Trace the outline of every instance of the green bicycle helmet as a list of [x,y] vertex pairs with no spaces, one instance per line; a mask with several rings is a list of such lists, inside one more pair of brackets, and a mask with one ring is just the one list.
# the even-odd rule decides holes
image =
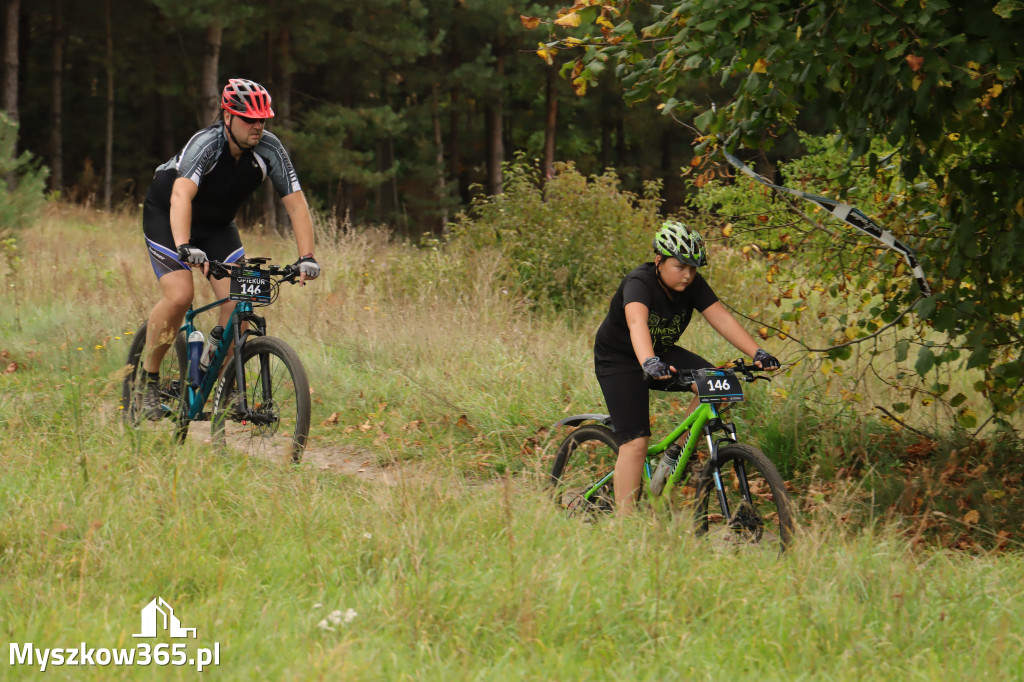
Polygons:
[[691,231],[681,222],[674,220],[667,220],[662,224],[653,241],[654,253],[667,257],[674,257],[684,264],[699,267],[707,265],[706,249],[702,238],[696,231]]

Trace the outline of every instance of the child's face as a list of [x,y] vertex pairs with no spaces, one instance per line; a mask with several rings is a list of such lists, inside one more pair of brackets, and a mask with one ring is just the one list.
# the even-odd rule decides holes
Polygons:
[[667,288],[679,292],[683,291],[693,280],[696,274],[696,270],[695,266],[682,264],[679,260],[674,257],[662,257],[658,265],[658,270],[662,281]]

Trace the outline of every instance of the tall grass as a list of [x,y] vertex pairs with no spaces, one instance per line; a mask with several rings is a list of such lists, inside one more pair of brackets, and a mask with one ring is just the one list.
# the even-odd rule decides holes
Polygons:
[[[801,541],[784,561],[721,552],[693,538],[686,525],[648,514],[592,525],[573,524],[554,509],[538,484],[553,444],[543,429],[564,414],[602,409],[601,397],[590,368],[589,343],[601,309],[567,318],[534,314],[502,286],[492,254],[421,250],[387,242],[385,234],[371,231],[322,238],[317,250],[326,275],[308,288],[288,287],[268,313],[270,330],[296,347],[313,381],[314,419],[309,463],[294,467],[216,453],[196,431],[182,446],[151,432],[126,432],[120,427],[118,373],[133,331],[157,295],[135,220],[60,209],[24,238],[25,260],[16,272],[3,271],[2,349],[17,368],[0,376],[0,610],[5,641],[48,647],[134,647],[141,606],[161,595],[199,636],[189,647],[221,645],[221,665],[207,672],[223,679],[927,679],[981,677],[1012,680],[1023,669],[1021,555],[922,550],[878,516],[852,529],[847,514],[870,493],[852,487],[846,500],[811,487],[797,495],[805,509]],[[825,454],[871,437],[871,429],[847,431],[821,397],[782,380],[752,390],[752,402],[736,411],[742,430],[767,448],[803,437],[818,455],[792,453],[789,470],[804,473]],[[57,676],[132,679],[193,677],[192,669],[151,667],[49,670]],[[247,235],[248,253],[293,261],[292,244]],[[820,407],[804,413],[773,409],[780,389]],[[355,458],[374,476],[342,476],[332,465],[336,453]],[[710,332],[697,325],[693,338],[716,357],[729,357]],[[29,675],[5,660],[4,679]]]

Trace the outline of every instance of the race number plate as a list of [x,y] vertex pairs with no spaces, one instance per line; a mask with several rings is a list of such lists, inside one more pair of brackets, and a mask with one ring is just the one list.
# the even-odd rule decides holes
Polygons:
[[705,403],[719,403],[738,402],[744,400],[741,384],[739,380],[732,371],[709,368],[707,369],[694,370],[693,374],[700,402]]
[[269,277],[266,272],[250,268],[245,268],[231,276],[230,300],[239,301],[248,301],[256,303],[266,303],[270,301],[271,290]]

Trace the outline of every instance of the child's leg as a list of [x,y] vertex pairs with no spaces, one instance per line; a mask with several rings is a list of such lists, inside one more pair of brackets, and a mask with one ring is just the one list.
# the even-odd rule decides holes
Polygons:
[[616,513],[621,516],[630,514],[633,510],[638,496],[641,483],[643,467],[650,438],[646,437],[639,437],[624,443],[620,444],[613,480],[616,509]]

